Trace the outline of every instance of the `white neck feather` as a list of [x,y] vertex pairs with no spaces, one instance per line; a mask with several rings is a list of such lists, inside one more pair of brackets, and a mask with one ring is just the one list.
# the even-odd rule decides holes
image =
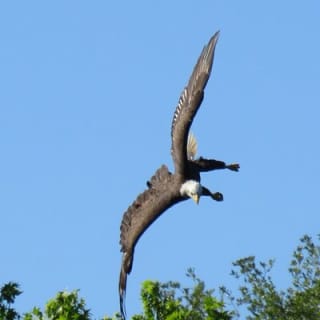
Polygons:
[[200,196],[202,193],[202,189],[201,184],[197,181],[193,180],[189,180],[182,184],[182,185],[180,189],[180,193],[182,196],[193,197],[191,196],[197,194]]

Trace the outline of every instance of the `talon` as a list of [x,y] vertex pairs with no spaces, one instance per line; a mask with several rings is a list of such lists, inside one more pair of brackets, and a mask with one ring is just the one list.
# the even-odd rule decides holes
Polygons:
[[214,192],[216,193],[212,193],[212,198],[217,201],[223,201],[223,194],[219,192]]
[[226,168],[228,168],[230,170],[235,171],[239,171],[240,167],[240,165],[236,163],[235,164],[231,164],[226,166]]

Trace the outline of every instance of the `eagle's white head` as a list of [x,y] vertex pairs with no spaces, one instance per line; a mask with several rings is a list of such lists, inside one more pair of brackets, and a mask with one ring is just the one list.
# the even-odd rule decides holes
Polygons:
[[180,189],[180,194],[185,197],[188,197],[192,199],[198,204],[200,199],[200,197],[202,194],[202,189],[201,184],[197,181],[193,180],[189,180],[182,184],[182,185]]

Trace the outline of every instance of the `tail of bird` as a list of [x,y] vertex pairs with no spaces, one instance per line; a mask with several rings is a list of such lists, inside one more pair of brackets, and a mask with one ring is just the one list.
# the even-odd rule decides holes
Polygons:
[[188,136],[187,145],[187,158],[190,160],[194,160],[197,152],[197,142],[196,138],[193,133],[190,132]]
[[132,252],[124,252],[123,254],[121,267],[119,279],[119,293],[120,311],[122,319],[125,320],[126,318],[125,297],[126,293],[127,275],[131,272],[133,260],[133,256]]

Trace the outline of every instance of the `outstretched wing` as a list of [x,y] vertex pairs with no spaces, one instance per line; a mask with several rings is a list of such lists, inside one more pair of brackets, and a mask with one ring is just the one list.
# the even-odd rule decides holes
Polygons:
[[122,262],[119,281],[119,287],[120,309],[123,318],[125,318],[125,311],[124,302],[126,287],[127,275],[131,272],[135,246],[140,237],[151,224],[168,208],[183,199],[180,195],[179,187],[175,182],[174,176],[168,171],[167,167],[164,165],[158,169],[155,174],[147,184],[149,188],[138,196],[134,202],[127,210],[124,214],[120,228],[121,232],[120,237],[121,250],[123,254]]
[[187,145],[188,133],[194,117],[202,102],[204,94],[204,90],[211,72],[216,44],[219,36],[219,32],[216,32],[215,34],[203,49],[187,85],[184,89],[181,95],[174,114],[171,131],[172,143],[171,152],[173,159],[176,173],[185,177],[187,172]]

